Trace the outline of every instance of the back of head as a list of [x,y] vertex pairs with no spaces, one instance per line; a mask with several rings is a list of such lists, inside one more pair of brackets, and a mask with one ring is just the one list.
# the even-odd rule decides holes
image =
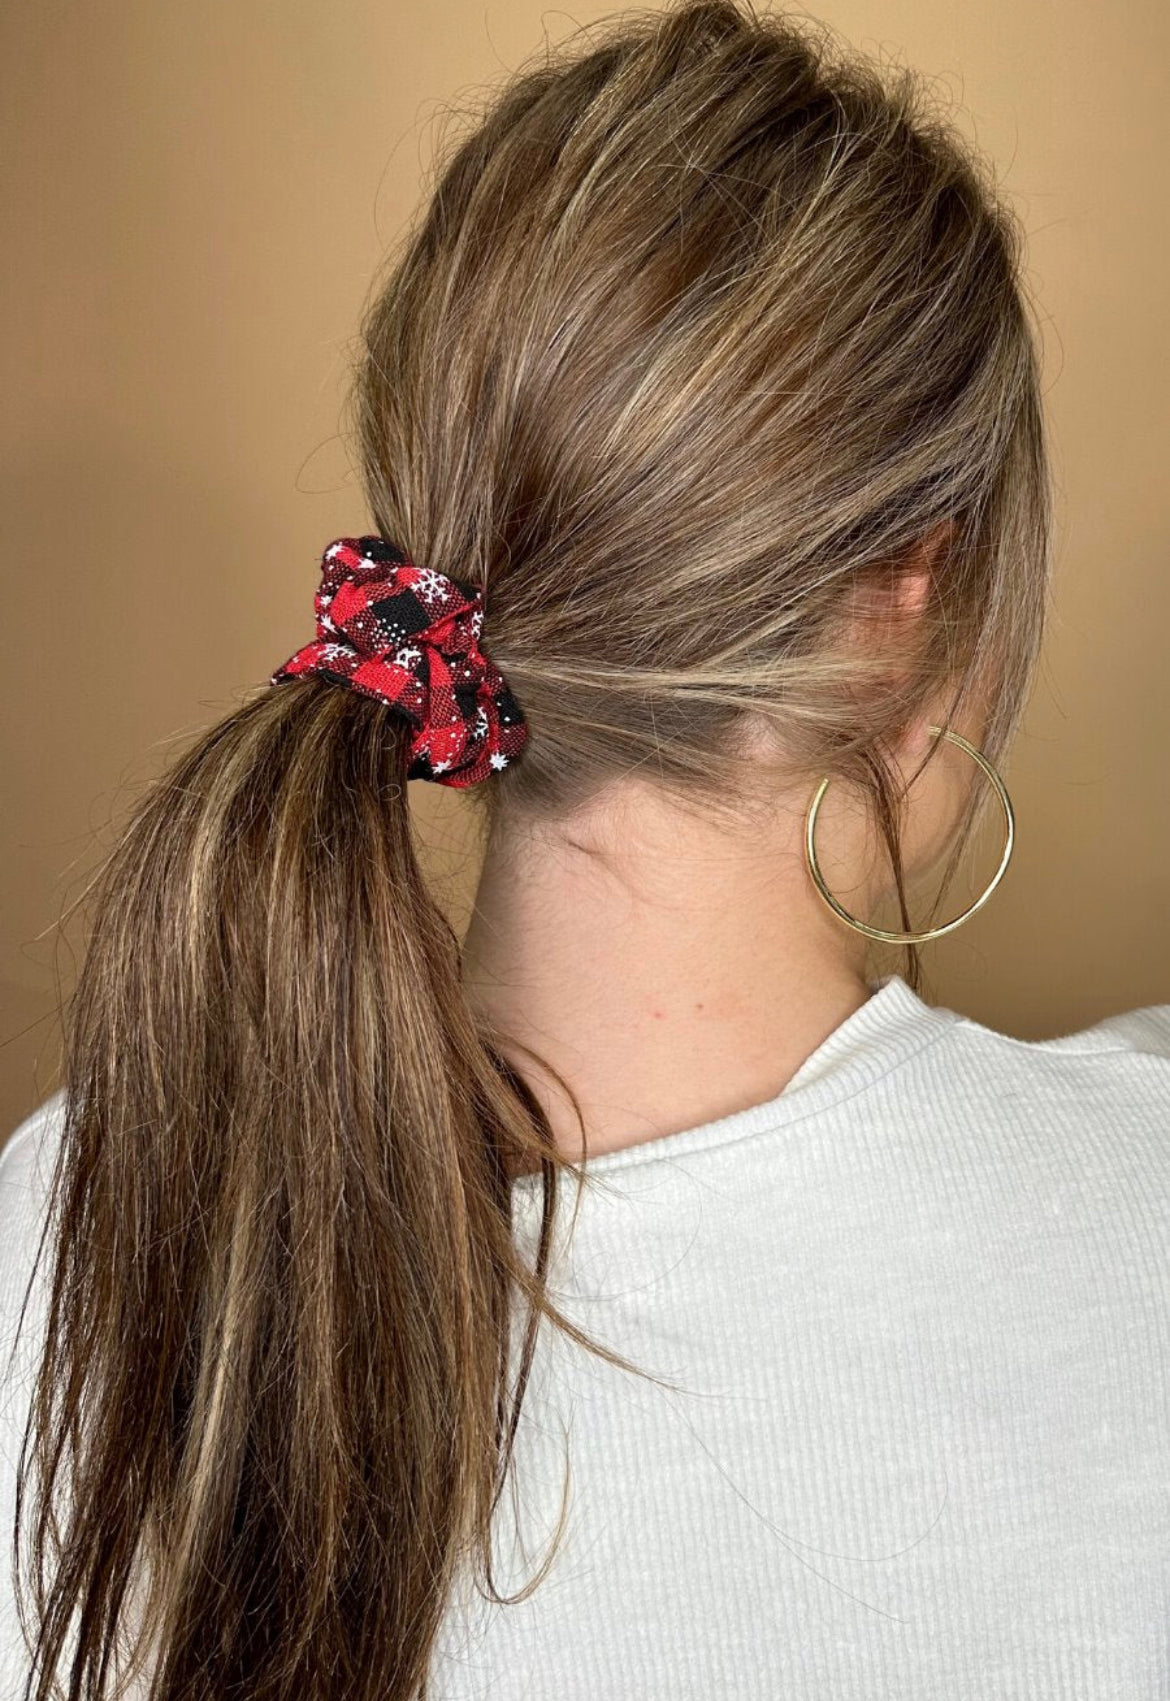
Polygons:
[[[562,814],[634,768],[703,808],[769,782],[742,729],[762,716],[782,768],[853,775],[891,818],[882,744],[947,681],[988,703],[986,750],[1000,750],[1019,721],[1039,644],[1047,579],[1047,495],[1035,344],[1019,276],[1019,233],[981,167],[905,72],[882,74],[807,25],[708,0],[614,19],[514,78],[450,158],[366,312],[354,415],[377,530],[427,565],[483,587],[487,645],[523,708],[531,736],[522,756],[478,791],[491,810]],[[67,1658],[74,1696],[106,1694],[115,1647],[137,1613],[157,1698],[412,1697],[420,1693],[452,1577],[475,1556],[490,1579],[489,1538],[539,1318],[570,1329],[545,1292],[546,1233],[531,1269],[512,1244],[509,1175],[539,1166],[550,1221],[563,1168],[540,1109],[468,1010],[456,941],[418,870],[406,800],[407,728],[383,705],[313,677],[262,690],[202,738],[140,803],[96,890],[92,939],[67,1023],[68,1118],[58,1179],[53,1311],[32,1420],[39,1493],[31,1536],[48,1578],[38,1603],[37,1701]],[[846,646],[848,598],[902,570],[908,551],[941,526],[924,635],[893,686],[887,658]],[[526,1313],[518,1375],[510,1354],[514,1299]]]
[[[653,762],[654,776],[706,800],[729,785],[727,753],[744,710],[768,715],[785,765],[830,772],[878,746],[949,676],[961,693],[977,681],[991,709],[984,748],[994,757],[1014,731],[1031,679],[1045,604],[1047,496],[1035,348],[1019,278],[1020,233],[981,165],[937,116],[912,72],[883,75],[812,28],[718,1],[625,16],[582,57],[557,59],[519,79],[448,164],[422,221],[370,309],[356,393],[367,488],[379,524],[425,562],[457,564],[488,591],[487,637],[534,730],[530,748],[487,794],[491,807],[561,812],[636,763]],[[919,540],[944,521],[952,528],[913,671],[890,689],[888,657],[840,653],[842,603],[859,581],[889,574]],[[754,747],[745,786],[765,788]]]

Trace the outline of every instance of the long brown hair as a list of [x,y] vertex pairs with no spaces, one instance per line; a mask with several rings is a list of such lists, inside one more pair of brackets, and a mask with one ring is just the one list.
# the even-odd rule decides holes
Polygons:
[[[484,587],[484,642],[521,703],[532,735],[523,758],[476,790],[488,818],[564,814],[639,763],[682,800],[707,809],[770,778],[736,762],[744,716],[762,717],[794,770],[839,775],[871,796],[902,896],[898,793],[884,752],[943,679],[987,693],[986,752],[1002,752],[1026,702],[1046,606],[1048,502],[1035,332],[1022,279],[1020,231],[986,168],[905,69],[880,71],[817,28],[721,0],[615,17],[524,68],[456,142],[364,312],[353,419],[375,528],[424,562]],[[314,678],[259,690],[197,742],[139,804],[97,884],[89,950],[66,1017],[64,1136],[53,1194],[54,1256],[46,1345],[20,1471],[30,1521],[39,1646],[26,1694],[47,1701],[55,1671],[71,1701],[104,1697],[136,1631],[155,1701],[406,1701],[421,1693],[455,1572],[470,1562],[490,1590],[490,1521],[507,1472],[536,1327],[544,1318],[603,1356],[551,1304],[545,1255],[566,1168],[534,1096],[469,1009],[456,937],[421,877],[403,774],[408,729],[379,704]],[[914,545],[943,521],[951,525],[913,667],[890,686],[885,657],[841,650],[846,594],[895,573]],[[541,1238],[535,1261],[519,1254],[510,1178],[526,1168],[542,1179]]]

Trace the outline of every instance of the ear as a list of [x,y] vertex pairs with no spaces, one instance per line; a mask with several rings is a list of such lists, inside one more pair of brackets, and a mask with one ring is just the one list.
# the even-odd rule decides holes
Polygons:
[[863,653],[889,654],[892,661],[916,647],[919,623],[928,602],[936,570],[954,534],[955,524],[950,518],[935,524],[899,562],[886,564],[862,577],[854,588],[851,599],[851,637]]
[[916,620],[922,613],[928,599],[934,576],[954,536],[956,528],[953,520],[945,519],[931,528],[907,556],[907,570],[896,573],[893,586],[898,613],[905,619]]

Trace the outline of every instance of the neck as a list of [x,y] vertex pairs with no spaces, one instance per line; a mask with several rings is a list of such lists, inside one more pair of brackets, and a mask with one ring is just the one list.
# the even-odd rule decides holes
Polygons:
[[805,1059],[869,996],[863,939],[832,917],[812,885],[802,857],[802,810],[777,811],[766,829],[731,829],[687,816],[648,788],[625,785],[617,800],[558,824],[497,830],[489,843],[463,953],[464,982],[474,1009],[490,1023],[502,1051],[532,1089],[547,1114],[559,1150],[574,1161],[582,1156],[582,1134],[569,1099],[522,1048],[529,1048],[563,1075],[580,1102],[589,1156],[613,1151],[719,1118],[778,1095]]

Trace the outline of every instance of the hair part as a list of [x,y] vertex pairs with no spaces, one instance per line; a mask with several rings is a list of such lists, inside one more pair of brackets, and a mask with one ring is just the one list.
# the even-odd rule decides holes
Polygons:
[[[863,788],[889,850],[905,918],[892,740],[946,682],[987,702],[985,749],[994,759],[1018,726],[1039,651],[1048,576],[1048,493],[1035,335],[1021,276],[1022,233],[983,165],[905,70],[882,71],[814,27],[726,0],[702,0],[586,28],[513,77],[451,151],[365,310],[352,402],[365,488],[378,529],[419,560],[484,588],[485,642],[524,710],[531,736],[523,757],[476,790],[490,820],[561,816],[639,767],[688,807],[717,810],[767,790],[773,770],[740,754],[749,717],[775,732],[777,773],[830,773]],[[548,1295],[548,1251],[566,1169],[537,1101],[472,1015],[460,983],[460,946],[422,879],[403,780],[407,728],[379,704],[312,678],[263,690],[199,739],[138,805],[97,886],[90,944],[66,1023],[67,1124],[53,1191],[54,1244],[48,1336],[20,1469],[18,1525],[30,1509],[36,1652],[25,1701],[106,1697],[121,1656],[151,1662],[153,1701],[421,1697],[453,1579],[466,1563],[492,1592],[490,1535],[541,1319],[612,1362],[638,1369],[574,1329]],[[909,671],[841,640],[849,599],[899,572],[923,536],[949,522]],[[540,1171],[542,1230],[532,1264],[514,1240],[511,1176]],[[979,813],[974,793],[951,867]]]

